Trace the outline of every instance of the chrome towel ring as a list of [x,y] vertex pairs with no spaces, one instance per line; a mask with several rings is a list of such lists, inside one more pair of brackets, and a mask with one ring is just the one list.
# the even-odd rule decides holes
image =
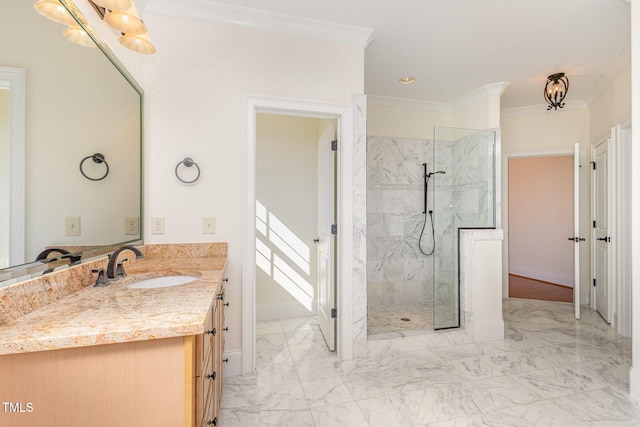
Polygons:
[[[175,174],[179,181],[180,181],[186,184],[190,184],[195,182],[199,179],[200,175],[200,169],[198,165],[190,157],[186,157],[186,158],[177,164],[175,168]],[[178,170],[181,165],[185,165],[184,166],[189,168],[193,166],[195,166],[197,170],[197,174],[195,178],[194,179],[189,181],[182,178],[179,174]]]
[[[80,162],[79,168],[82,175],[86,178],[92,181],[99,181],[105,178],[109,173],[109,166],[103,154],[99,153],[94,154],[86,157]],[[104,175],[98,178],[94,178],[90,177],[84,172],[83,167],[84,162],[89,159],[92,159],[94,163],[100,164],[103,163],[106,168]]]

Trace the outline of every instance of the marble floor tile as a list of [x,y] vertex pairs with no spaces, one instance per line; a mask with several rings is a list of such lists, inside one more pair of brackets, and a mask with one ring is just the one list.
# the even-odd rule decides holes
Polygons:
[[325,379],[339,376],[338,372],[335,368],[331,359],[327,358],[319,358],[321,359],[303,360],[294,362],[295,367],[298,374],[298,377],[301,382],[314,380],[315,379]]
[[317,427],[367,427],[370,425],[366,420],[359,407],[355,402],[347,402],[347,403],[317,408],[312,408],[311,411]]
[[357,401],[357,403],[370,426],[374,427],[378,426],[383,427],[398,427],[419,426],[424,424],[414,413],[399,396],[400,395],[393,395],[366,399]]
[[219,424],[225,427],[285,426],[346,427],[374,426],[399,427],[428,426],[449,427],[492,426],[525,427],[640,426],[640,403],[629,398],[629,370],[631,362],[631,339],[617,335],[594,311],[584,308],[580,322],[573,319],[573,308],[570,304],[511,299],[504,301],[505,339],[486,343],[452,345],[454,338],[439,348],[425,348],[415,336],[400,345],[391,345],[389,340],[379,339],[369,342],[368,357],[343,362],[328,350],[314,318],[299,318],[257,323],[256,374],[224,378]]
[[353,397],[340,377],[331,378],[309,381],[305,381],[301,382],[302,387],[307,399],[307,402],[310,408],[315,408],[339,404],[354,401]]

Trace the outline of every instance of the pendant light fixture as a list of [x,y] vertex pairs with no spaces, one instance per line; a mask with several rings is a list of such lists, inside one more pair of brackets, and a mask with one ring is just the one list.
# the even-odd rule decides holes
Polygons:
[[565,103],[563,102],[567,94],[569,86],[569,82],[564,73],[556,73],[548,76],[544,91],[544,98],[549,105],[546,110],[562,108],[564,107]]

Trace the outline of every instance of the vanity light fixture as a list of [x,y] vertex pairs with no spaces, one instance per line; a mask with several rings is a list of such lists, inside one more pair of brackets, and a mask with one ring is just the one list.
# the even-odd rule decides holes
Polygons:
[[413,76],[404,76],[399,79],[399,83],[405,85],[411,84],[415,82],[416,80],[417,79]]
[[75,20],[67,10],[60,2],[59,0],[38,0],[34,5],[34,7],[38,13],[55,22],[70,26],[78,25]]
[[121,44],[129,49],[142,54],[152,54],[156,53],[156,48],[150,41],[148,33],[137,35],[124,34],[118,39]]
[[106,9],[110,10],[123,11],[128,9],[132,7],[132,3],[131,0],[92,0],[92,2]]
[[95,43],[83,28],[76,24],[68,27],[62,31],[65,38],[72,42],[81,46],[94,48],[97,47]]
[[88,0],[98,14],[109,26],[118,31],[121,35],[118,39],[123,46],[138,53],[147,54],[152,54],[156,53],[156,49],[150,40],[147,27],[139,17],[135,6],[131,0]]
[[105,15],[104,20],[113,28],[127,35],[140,35],[148,32],[147,28],[144,23],[140,20],[134,7],[122,11],[112,10]]
[[33,5],[37,12],[53,21],[67,26],[67,28],[63,30],[64,37],[76,44],[87,47],[96,47],[94,42],[82,27],[78,24],[74,18],[59,0],[39,0]]
[[562,108],[565,106],[564,100],[568,91],[569,85],[568,79],[564,73],[556,73],[549,76],[545,85],[544,94],[545,101],[549,104],[546,110]]

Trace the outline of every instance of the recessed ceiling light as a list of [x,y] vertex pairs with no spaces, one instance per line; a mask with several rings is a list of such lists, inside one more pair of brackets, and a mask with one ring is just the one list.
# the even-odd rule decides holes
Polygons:
[[416,78],[412,76],[404,76],[400,78],[399,81],[402,84],[411,84],[415,82],[416,80]]

